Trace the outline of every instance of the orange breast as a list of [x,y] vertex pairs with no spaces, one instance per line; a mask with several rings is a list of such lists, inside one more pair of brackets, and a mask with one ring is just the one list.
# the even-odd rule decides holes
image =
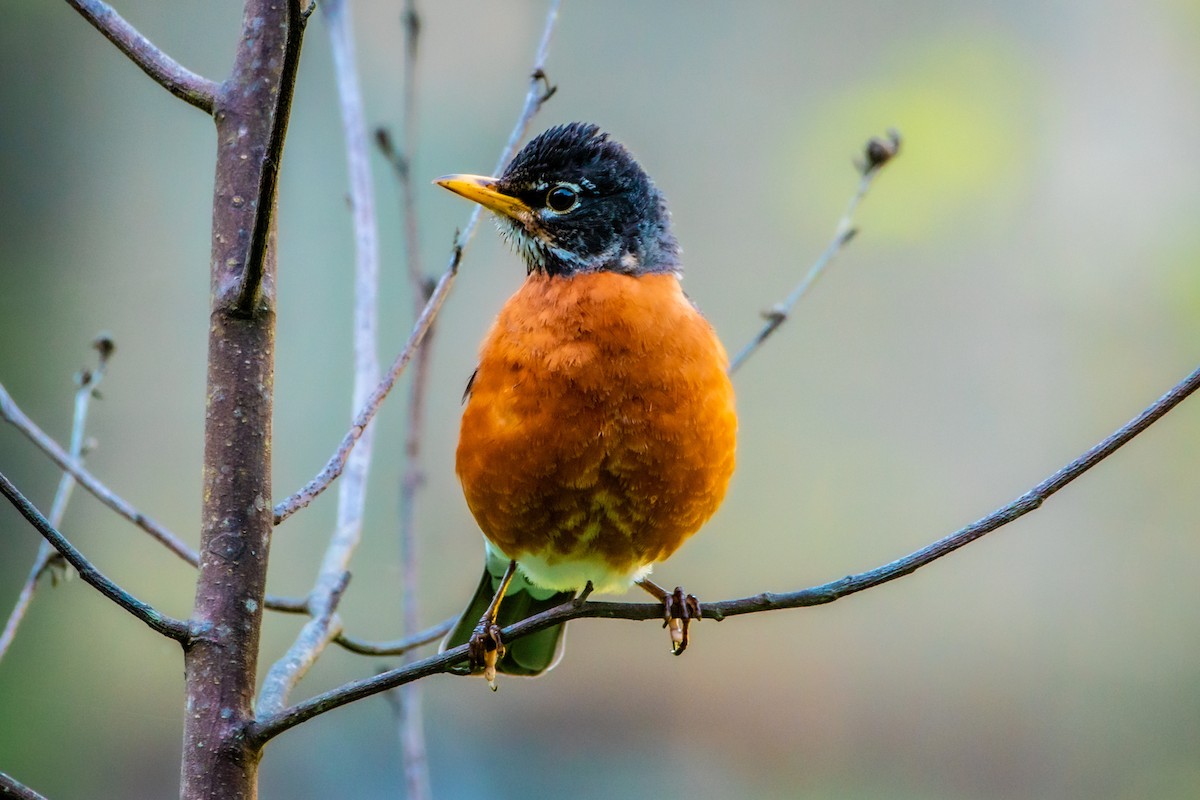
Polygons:
[[[592,564],[599,574],[584,573],[599,587],[624,577],[625,586],[639,570],[670,555],[713,514],[721,502],[734,467],[736,417],[725,352],[708,322],[693,308],[673,275],[631,276],[602,272],[565,278],[534,275],[507,302],[481,347],[479,367],[462,421],[456,468],[469,506],[485,535],[509,558],[532,557],[546,565]],[[562,578],[529,573],[550,589],[578,588],[581,584],[568,568]]]

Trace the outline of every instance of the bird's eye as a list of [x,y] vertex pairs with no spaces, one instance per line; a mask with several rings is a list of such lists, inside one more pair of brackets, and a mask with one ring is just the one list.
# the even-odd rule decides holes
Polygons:
[[557,213],[564,213],[569,211],[575,207],[579,202],[577,190],[569,186],[560,184],[549,191],[546,197],[546,206],[551,210]]

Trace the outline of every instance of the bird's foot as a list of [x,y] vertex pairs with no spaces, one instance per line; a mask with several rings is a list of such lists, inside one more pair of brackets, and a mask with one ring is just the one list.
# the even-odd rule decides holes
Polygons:
[[468,643],[469,666],[472,672],[481,670],[492,691],[496,691],[496,663],[505,655],[505,648],[501,636],[501,628],[494,620],[484,617],[475,628]]
[[685,594],[682,587],[676,587],[673,593],[666,595],[662,598],[664,610],[664,627],[668,628],[671,640],[672,653],[677,656],[682,654],[687,648],[689,641],[689,627],[692,620],[699,621],[702,617],[702,609],[698,600],[693,594]]

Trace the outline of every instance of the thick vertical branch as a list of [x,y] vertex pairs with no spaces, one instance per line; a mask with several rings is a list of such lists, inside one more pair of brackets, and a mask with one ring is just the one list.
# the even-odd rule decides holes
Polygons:
[[256,797],[258,750],[245,742],[242,731],[251,718],[272,518],[270,482],[275,320],[275,248],[273,214],[276,181],[289,114],[304,23],[299,1],[247,0],[233,72],[219,92],[215,102],[218,148],[213,204],[211,309],[205,434],[200,568],[193,617],[196,638],[184,658],[187,687],[181,794],[184,799],[245,800]]

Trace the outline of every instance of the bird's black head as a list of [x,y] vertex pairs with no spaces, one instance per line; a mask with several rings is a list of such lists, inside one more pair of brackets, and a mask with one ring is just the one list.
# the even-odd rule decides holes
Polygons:
[[483,205],[497,215],[499,229],[526,261],[528,271],[563,276],[604,270],[634,275],[680,271],[679,247],[670,229],[670,218],[663,196],[627,150],[594,125],[576,122],[551,128],[528,143],[497,178],[457,174],[438,179],[438,184]]

